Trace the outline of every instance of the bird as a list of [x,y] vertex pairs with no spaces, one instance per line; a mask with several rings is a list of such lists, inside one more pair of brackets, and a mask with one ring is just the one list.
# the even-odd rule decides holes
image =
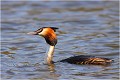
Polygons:
[[[27,34],[37,35],[42,36],[45,40],[47,44],[49,44],[50,47],[49,48],[47,55],[47,59],[46,60],[48,65],[55,63],[53,60],[53,58],[55,47],[57,43],[57,37],[56,33],[55,33],[58,28],[56,27],[41,27],[43,28],[39,28],[39,29],[35,31],[29,32]],[[73,56],[66,59],[64,59],[57,62],[66,62],[72,64],[84,65],[88,64],[93,65],[105,65],[112,64],[110,63],[114,61],[113,60],[108,58],[99,57],[88,55],[76,55],[78,56]]]

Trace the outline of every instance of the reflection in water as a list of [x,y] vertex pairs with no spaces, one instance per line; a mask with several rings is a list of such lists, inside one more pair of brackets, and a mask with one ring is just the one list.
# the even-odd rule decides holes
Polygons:
[[15,53],[11,53],[8,51],[4,51],[0,53],[3,54],[4,54],[8,56],[9,58],[14,59],[16,58],[14,57],[10,54],[14,54]]
[[55,72],[55,67],[54,62],[53,64],[49,64],[48,67],[48,68],[50,71],[51,72]]
[[[2,21],[1,28],[1,75],[2,79],[23,79],[40,80],[40,79],[44,80],[50,79],[54,80],[61,79],[65,79],[69,80],[74,79],[79,80],[83,79],[84,80],[109,79],[116,80],[114,79],[119,79],[119,74],[118,76],[119,70],[119,56],[119,44],[118,46],[119,40],[119,26],[119,5],[118,1],[69,1],[71,2],[65,1],[60,1],[59,3],[56,1],[20,1],[2,1],[1,12],[2,16],[1,17],[1,23]],[[74,65],[66,63],[59,63],[59,62],[52,65],[46,65],[42,64],[44,60],[45,51],[46,51],[45,47],[44,39],[37,37],[30,36],[26,34],[30,31],[33,31],[41,27],[46,27],[44,26],[58,27],[59,29],[57,33],[58,37],[58,43],[56,46],[56,51],[54,57],[54,61],[58,61],[76,55],[98,55],[104,57],[110,58],[114,60],[114,62],[112,65],[103,67],[98,66],[86,65]]]

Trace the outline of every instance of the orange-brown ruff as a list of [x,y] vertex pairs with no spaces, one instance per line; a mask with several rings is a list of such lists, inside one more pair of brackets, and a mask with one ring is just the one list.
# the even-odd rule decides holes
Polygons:
[[[59,29],[55,27],[44,27],[42,28],[41,28],[33,32],[29,32],[28,34],[39,35],[44,37],[46,41],[50,46],[47,56],[47,60],[46,58],[48,64],[53,64],[53,60],[52,62],[53,58],[54,50],[55,46],[57,43],[57,37],[55,33],[56,29]],[[92,56],[86,55],[78,55],[80,56],[75,56],[59,61],[60,62],[67,62],[73,64],[86,64],[101,65],[107,65],[111,63],[113,61],[111,59],[99,57]]]
[[53,29],[49,28],[45,28],[44,33],[42,35],[45,39],[47,43],[53,46],[55,46],[57,43],[57,38],[55,33]]

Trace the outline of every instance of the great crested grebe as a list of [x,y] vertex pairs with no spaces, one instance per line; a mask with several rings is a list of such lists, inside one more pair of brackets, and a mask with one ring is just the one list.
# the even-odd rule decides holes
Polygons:
[[[47,56],[47,64],[53,64],[53,60],[52,62],[54,51],[55,46],[57,43],[57,37],[55,33],[58,28],[54,27],[43,27],[33,32],[29,32],[28,34],[38,35],[44,37],[46,41],[50,46]],[[73,64],[86,64],[101,65],[106,65],[111,63],[113,61],[111,59],[98,57],[86,55],[78,55],[80,56],[75,56],[59,61],[62,62],[67,62]]]

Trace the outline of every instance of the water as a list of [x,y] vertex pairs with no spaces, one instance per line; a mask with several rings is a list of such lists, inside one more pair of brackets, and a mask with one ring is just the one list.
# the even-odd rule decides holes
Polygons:
[[[119,14],[119,6],[118,1],[69,1],[64,2],[60,1],[44,1],[46,2],[40,1],[2,1],[1,14],[2,12],[1,20],[2,24],[1,25],[1,76],[2,80],[10,79],[14,80],[18,79],[35,80],[71,80],[99,80],[103,79],[114,80],[119,80],[119,61],[118,63],[119,57],[119,39],[118,41],[119,35],[119,18],[118,20]],[[95,55],[113,59],[115,61],[111,65],[107,66],[84,65],[76,65],[65,63],[61,63],[59,62],[54,65],[50,66],[44,64],[44,58],[46,51],[46,44],[43,38],[36,36],[27,35],[26,33],[32,31],[36,30],[39,28],[45,26],[59,27],[59,30],[57,31],[58,39],[58,43],[56,46],[54,57],[54,61],[58,61],[75,55]]]

